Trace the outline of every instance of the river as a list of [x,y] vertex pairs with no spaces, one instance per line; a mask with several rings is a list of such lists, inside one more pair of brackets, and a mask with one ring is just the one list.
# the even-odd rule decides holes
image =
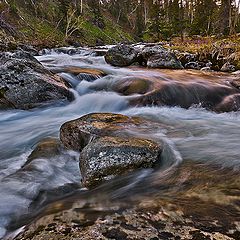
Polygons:
[[[0,190],[1,194],[0,201],[0,237],[4,236],[7,232],[15,230],[13,222],[19,221],[16,228],[24,227],[26,220],[25,215],[36,216],[44,205],[44,202],[34,208],[29,208],[35,199],[44,191],[50,191],[66,184],[80,182],[79,163],[78,164],[79,153],[71,151],[64,152],[61,158],[53,159],[39,159],[34,162],[34,171],[21,172],[21,167],[26,161],[29,155],[39,141],[47,137],[58,137],[60,126],[65,122],[93,112],[104,112],[119,113],[131,116],[139,116],[159,123],[162,127],[158,129],[150,126],[140,133],[150,136],[154,139],[163,139],[166,146],[163,156],[163,163],[161,168],[155,171],[149,170],[143,170],[132,175],[127,179],[123,179],[120,185],[110,181],[105,188],[101,189],[103,197],[98,200],[95,196],[95,201],[101,201],[105,198],[127,200],[131,194],[132,204],[134,204],[134,199],[146,198],[168,198],[172,200],[181,197],[182,201],[188,199],[190,195],[203,199],[206,205],[210,201],[222,206],[225,210],[225,217],[229,216],[231,221],[239,221],[240,181],[239,175],[240,171],[240,113],[225,113],[219,114],[205,110],[199,106],[194,106],[188,109],[177,107],[154,106],[138,107],[130,107],[129,102],[129,97],[118,94],[107,89],[108,82],[113,82],[121,78],[138,74],[147,77],[157,73],[137,69],[113,67],[105,63],[103,56],[96,56],[91,49],[86,49],[79,53],[72,55],[50,51],[43,55],[36,58],[51,70],[57,72],[74,86],[73,93],[76,99],[67,105],[62,103],[45,108],[40,108],[27,111],[19,110],[1,111],[0,118]],[[87,68],[100,70],[108,74],[92,82],[84,80],[80,81],[72,74],[65,70],[70,67]],[[158,71],[158,75],[162,77],[167,81],[179,76],[173,71]],[[183,72],[185,77],[194,81],[202,78],[202,74]],[[78,192],[74,199],[81,198],[80,189],[72,189]],[[221,74],[215,73],[216,78],[224,78]],[[56,195],[56,200],[63,196]],[[85,199],[87,194],[84,189]],[[88,197],[92,196],[90,191]],[[233,207],[228,211],[230,205]]]

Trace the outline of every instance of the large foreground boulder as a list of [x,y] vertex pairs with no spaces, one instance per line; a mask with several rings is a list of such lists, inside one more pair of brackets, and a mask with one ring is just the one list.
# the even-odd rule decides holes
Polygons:
[[110,177],[118,175],[129,172],[135,169],[148,168],[153,167],[155,163],[159,160],[161,155],[162,149],[160,145],[150,140],[130,137],[131,138],[109,137],[102,137],[95,140],[91,142],[85,147],[81,153],[80,160],[80,166],[82,177],[82,181],[85,187],[89,187],[93,186],[104,180],[108,180]]
[[108,50],[105,56],[105,58],[106,62],[114,66],[125,67],[123,66],[128,66],[132,64],[137,61],[138,51],[134,48],[130,46],[122,44],[113,47]]
[[58,76],[54,75],[49,71],[42,66],[35,58],[28,53],[21,51],[17,51],[13,53],[7,52],[0,53],[0,109],[16,108],[19,109],[29,109],[34,107],[41,106],[61,100],[62,101],[71,100],[73,96],[69,90],[67,84]]
[[97,113],[93,114],[89,114],[78,119],[66,123],[61,127],[60,136],[61,140],[66,147],[77,151],[81,151],[80,156],[80,168],[83,185],[89,188],[94,187],[104,181],[114,176],[127,173],[136,169],[147,168],[152,167],[160,160],[161,154],[163,148],[161,143],[155,142],[144,137],[138,137],[136,134],[136,129],[144,125],[144,121],[135,117],[133,118],[118,114],[104,113]]

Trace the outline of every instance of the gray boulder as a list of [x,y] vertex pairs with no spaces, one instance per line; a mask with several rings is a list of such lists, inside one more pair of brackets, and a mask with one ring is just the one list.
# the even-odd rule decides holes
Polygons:
[[146,65],[151,68],[157,68],[176,69],[183,69],[183,67],[181,63],[177,58],[175,54],[171,51],[160,46],[157,45],[153,47],[147,47],[143,48],[141,54],[140,53],[143,62],[146,62]]
[[150,140],[130,137],[129,138],[111,137],[101,137],[103,138],[98,138],[91,142],[85,147],[81,153],[80,158],[80,167],[82,178],[83,185],[87,187],[92,187],[98,184],[103,181],[120,174],[127,173],[136,169],[147,168],[153,167],[153,166],[160,158],[161,153],[162,149],[160,145]]
[[138,50],[130,46],[124,44],[120,44],[109,49],[106,54],[105,57],[106,62],[114,66],[125,67],[123,66],[128,66],[132,64],[137,61],[138,53],[139,53]]
[[8,52],[0,53],[0,109],[7,109],[11,108],[24,109],[29,109],[35,107],[46,105],[60,100],[62,101],[71,100],[73,97],[72,93],[70,92],[66,83],[58,76],[53,74],[42,66],[35,58],[28,53],[23,51],[17,51],[12,53]]

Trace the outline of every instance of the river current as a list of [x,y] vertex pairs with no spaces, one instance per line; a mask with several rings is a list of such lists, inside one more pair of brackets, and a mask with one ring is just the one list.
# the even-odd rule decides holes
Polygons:
[[[15,230],[13,226],[20,228],[25,225],[24,215],[36,216],[45,203],[43,201],[33,208],[29,208],[42,192],[56,189],[67,184],[78,184],[80,180],[79,163],[78,164],[79,153],[71,151],[64,152],[60,158],[54,159],[39,159],[34,161],[34,170],[22,172],[21,167],[27,160],[29,155],[39,141],[48,137],[58,137],[60,126],[65,122],[93,112],[104,112],[119,113],[130,116],[139,116],[161,124],[161,128],[157,129],[150,126],[139,134],[145,134],[156,140],[161,139],[166,146],[163,156],[163,163],[161,168],[155,171],[149,170],[142,170],[122,180],[121,184],[110,181],[101,191],[105,198],[119,199],[126,200],[130,194],[138,199],[142,197],[157,198],[165,197],[173,199],[180,194],[183,200],[186,193],[203,198],[207,205],[208,199],[224,206],[226,202],[235,208],[235,212],[239,211],[240,189],[239,179],[240,167],[240,113],[225,113],[219,114],[205,110],[199,106],[193,106],[188,109],[177,107],[158,107],[154,106],[140,107],[130,107],[128,103],[129,97],[120,95],[105,88],[109,82],[113,82],[123,77],[140,74],[146,77],[157,74],[167,81],[179,76],[173,71],[158,71],[158,73],[136,69],[112,67],[105,62],[103,56],[98,56],[90,49],[84,49],[78,54],[72,55],[50,51],[37,58],[42,64],[51,70],[56,72],[72,84],[75,100],[68,104],[59,104],[45,108],[40,108],[27,111],[17,110],[1,111],[0,118],[0,239],[7,233]],[[70,67],[87,68],[100,70],[108,74],[92,82],[84,79],[80,81],[72,74],[65,70]],[[194,81],[201,77],[198,73],[191,74],[186,72],[185,77]],[[191,171],[196,173],[196,177],[190,180],[191,184],[186,184],[187,174],[191,175]],[[76,188],[77,194],[75,198],[81,198],[81,189]],[[220,74],[215,74],[216,78],[225,77]],[[103,197],[94,201],[103,201]],[[56,200],[63,196],[56,195]],[[18,224],[11,224],[17,220]],[[148,190],[145,189],[148,183]],[[54,197],[50,200],[54,202]]]

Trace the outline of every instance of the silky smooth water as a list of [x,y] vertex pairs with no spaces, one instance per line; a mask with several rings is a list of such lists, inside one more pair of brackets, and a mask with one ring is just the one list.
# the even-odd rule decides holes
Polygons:
[[[163,141],[165,145],[161,167],[158,171],[143,170],[122,179],[121,184],[110,181],[102,191],[102,198],[124,198],[135,193],[138,198],[146,194],[153,197],[166,196],[174,198],[182,186],[183,179],[177,173],[178,168],[188,162],[206,167],[206,174],[202,174],[200,181],[196,181],[184,190],[197,192],[204,197],[207,189],[203,186],[209,185],[208,196],[219,202],[224,202],[229,197],[226,193],[230,183],[224,177],[228,175],[228,180],[236,181],[234,188],[235,199],[239,199],[240,186],[236,187],[240,170],[240,113],[229,113],[217,114],[195,106],[189,109],[184,109],[177,107],[130,107],[128,103],[131,97],[122,96],[109,90],[108,86],[122,77],[140,75],[146,77],[158,76],[167,81],[184,77],[190,81],[195,81],[207,78],[216,79],[227,78],[221,74],[205,75],[199,72],[182,72],[181,77],[174,71],[146,71],[142,69],[118,68],[106,64],[103,57],[95,56],[92,50],[86,49],[79,54],[72,56],[51,51],[44,55],[37,57],[46,67],[60,75],[74,86],[72,90],[75,96],[75,100],[67,105],[58,104],[53,106],[26,111],[18,110],[0,111],[0,237],[4,236],[8,230],[8,226],[17,219],[19,228],[26,223],[21,222],[21,216],[27,214],[37,216],[33,208],[28,208],[41,192],[49,191],[70,183],[79,183],[81,179],[78,164],[79,153],[71,151],[63,152],[59,158],[45,159],[38,159],[33,161],[33,171],[21,171],[21,166],[26,162],[27,158],[38,142],[47,137],[58,137],[60,125],[65,122],[93,112],[105,112],[120,113],[131,116],[139,116],[161,124],[158,129],[150,125],[136,134],[145,135],[157,141]],[[103,71],[108,75],[92,82],[80,81],[72,74],[65,71],[68,67],[76,67],[97,69]],[[222,176],[224,170],[228,171],[223,175],[221,188],[217,188],[207,176],[211,175]],[[208,166],[214,166],[214,171],[209,171]],[[190,171],[197,171],[197,167],[193,167]],[[164,182],[165,176],[168,176],[168,181]],[[146,192],[146,184],[150,185]],[[95,197],[95,202],[100,200]],[[45,205],[43,200],[41,207]],[[231,181],[231,190],[233,186]]]

